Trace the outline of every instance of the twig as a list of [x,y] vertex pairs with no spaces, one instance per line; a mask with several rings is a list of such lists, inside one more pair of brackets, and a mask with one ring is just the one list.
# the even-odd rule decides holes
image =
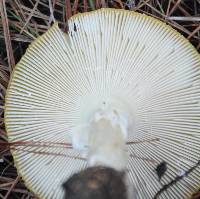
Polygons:
[[200,22],[200,17],[184,17],[180,16],[182,17],[176,16],[178,17],[174,16],[170,16],[172,17],[167,17],[168,20],[182,21],[187,21]]
[[[181,12],[186,16],[190,16],[190,15],[179,3],[178,7]],[[177,2],[174,0],[171,1],[175,4]],[[181,3],[184,4],[183,0]]]
[[49,8],[50,12],[49,25],[50,25],[52,21],[55,22],[54,13],[51,0],[49,0]]
[[10,74],[15,65],[15,63],[13,51],[10,37],[10,32],[9,28],[7,15],[5,3],[5,0],[0,0],[0,10],[2,21],[3,29],[5,40],[6,47],[8,60],[9,68],[9,70]]
[[144,2],[143,0],[141,4],[141,2],[139,3],[138,4],[133,10],[136,11],[143,7],[144,5],[150,1],[151,0],[145,0]]
[[66,10],[66,20],[68,20],[72,15],[71,5],[70,0],[65,0]]
[[17,178],[15,180],[12,184],[12,185],[8,191],[5,197],[3,198],[6,199],[7,199],[10,194],[17,183],[19,181],[20,177],[18,175]]
[[32,150],[25,150],[20,148],[12,147],[11,146],[11,150],[21,151],[35,154],[44,155],[54,156],[67,157],[69,158],[82,160],[86,161],[86,159],[81,157],[68,155],[66,154],[57,153],[49,152],[36,151]]
[[183,0],[178,0],[174,5],[170,11],[167,16],[171,16],[172,14],[176,9],[181,2]]
[[166,17],[170,16],[169,15],[170,8],[171,4],[171,0],[169,0],[168,3],[166,14]]
[[187,39],[191,39],[200,29],[200,24],[187,38]]
[[78,4],[79,0],[74,0],[73,9],[73,15],[77,14],[78,10]]
[[88,3],[87,0],[83,0],[84,12],[87,12],[88,7]]
[[28,18],[25,23],[20,32],[20,35],[22,33],[29,22],[33,16],[34,13],[37,8],[38,4],[40,0],[36,0],[36,2],[32,10],[31,9],[31,13],[30,13]]
[[137,141],[133,141],[127,142],[127,145],[136,144],[148,142],[149,143],[157,141],[161,141],[160,140],[159,138],[155,138],[153,139],[141,140]]

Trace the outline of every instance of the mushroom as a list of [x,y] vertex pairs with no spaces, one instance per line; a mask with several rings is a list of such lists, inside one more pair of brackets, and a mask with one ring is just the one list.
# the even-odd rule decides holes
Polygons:
[[5,111],[5,123],[10,143],[17,143],[12,149],[15,164],[27,187],[31,190],[40,198],[62,198],[63,192],[61,185],[69,176],[87,167],[87,162],[80,152],[70,145],[72,142],[74,129],[79,128],[80,132],[90,124],[92,118],[104,106],[109,107],[127,122],[127,135],[126,142],[128,157],[128,174],[131,181],[135,186],[141,199],[154,198],[188,198],[199,188],[200,178],[200,56],[191,44],[180,34],[169,26],[158,20],[145,15],[130,11],[110,9],[101,9],[97,11],[76,15],[69,20],[69,30],[68,34],[63,33],[56,23],[45,33],[34,41],[29,47],[25,54],[17,65],[12,75],[6,96]]

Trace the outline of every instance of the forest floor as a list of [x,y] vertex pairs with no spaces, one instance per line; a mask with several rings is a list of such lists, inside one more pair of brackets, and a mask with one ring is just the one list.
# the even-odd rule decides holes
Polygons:
[[[67,33],[67,19],[79,12],[85,12],[98,9],[102,7],[107,7],[118,8],[136,11],[142,13],[152,16],[170,25],[182,34],[193,44],[196,49],[200,52],[200,0],[0,0],[0,198],[5,199],[32,199],[36,197],[24,186],[23,182],[18,175],[11,155],[3,121],[5,95],[11,73],[17,63],[25,52],[26,49],[33,40],[43,33],[48,30],[54,20],[58,21],[60,27]],[[194,194],[193,199],[200,198],[200,192]]]

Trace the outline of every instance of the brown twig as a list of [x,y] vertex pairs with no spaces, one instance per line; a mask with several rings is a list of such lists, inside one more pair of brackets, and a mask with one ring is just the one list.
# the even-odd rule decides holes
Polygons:
[[191,39],[200,29],[200,25],[192,32],[191,33],[187,38],[187,39]]
[[7,13],[6,9],[5,0],[0,0],[0,10],[2,21],[3,29],[5,40],[6,47],[8,60],[9,68],[9,72],[11,72],[15,65],[15,61],[13,51],[10,37],[10,33],[8,21]]
[[66,22],[72,15],[72,13],[70,0],[65,0],[66,12]]
[[174,12],[181,2],[183,0],[177,0],[177,2],[175,2],[174,6],[172,8],[167,15],[167,16],[171,16],[173,12]]
[[73,9],[72,8],[73,12],[73,15],[77,14],[78,10],[78,4],[79,0],[74,0]]
[[38,4],[40,0],[36,0],[36,2],[33,8],[30,13],[28,18],[25,23],[20,32],[20,34],[23,32],[29,22],[33,16],[34,13],[37,8]]
[[156,141],[160,141],[160,139],[158,138],[154,138],[152,139],[143,140],[133,141],[127,142],[127,145],[138,144],[147,142],[148,143],[155,142]]

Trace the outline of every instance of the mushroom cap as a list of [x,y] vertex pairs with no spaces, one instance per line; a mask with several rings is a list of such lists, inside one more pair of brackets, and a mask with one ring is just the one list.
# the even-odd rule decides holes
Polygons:
[[[160,198],[187,198],[199,188],[200,182],[200,152],[199,148],[200,140],[200,56],[194,48],[184,37],[167,25],[151,17],[130,11],[110,9],[101,9],[90,13],[76,15],[69,20],[69,30],[68,34],[63,33],[56,23],[44,34],[35,40],[29,47],[25,54],[17,65],[12,75],[7,92],[5,107],[5,122],[9,141],[19,143],[12,148],[12,152],[16,166],[26,185],[40,198],[62,198],[64,194],[61,185],[70,175],[86,167],[86,162],[75,149],[67,147],[67,143],[71,143],[71,129],[88,122],[92,114],[104,103],[108,103],[128,113],[133,124],[128,136],[127,147],[130,156],[127,167],[130,180],[136,185],[140,199],[152,198],[159,194]],[[167,163],[160,181],[157,172],[159,164]],[[163,185],[167,188],[162,190]]]

